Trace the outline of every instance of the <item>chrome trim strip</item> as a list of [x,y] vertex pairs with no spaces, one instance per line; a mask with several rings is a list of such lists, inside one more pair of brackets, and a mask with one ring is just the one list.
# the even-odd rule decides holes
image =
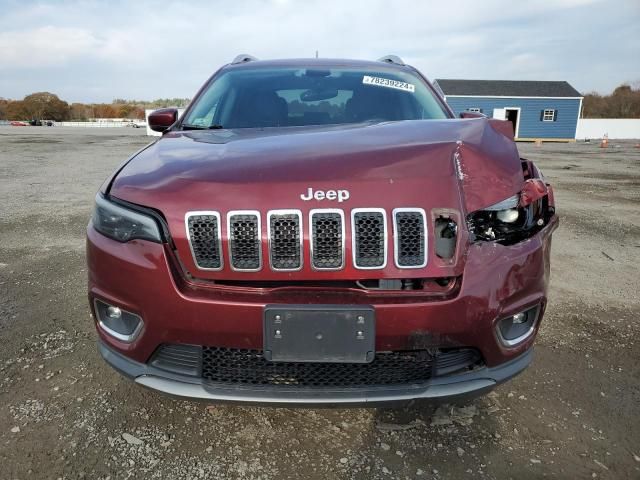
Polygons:
[[[298,271],[302,270],[304,263],[303,234],[303,226],[302,213],[300,210],[292,209],[285,209],[281,210],[270,210],[267,214],[267,237],[268,241],[269,263],[271,270],[276,271]],[[298,217],[299,225],[299,241],[300,263],[299,267],[291,269],[285,268],[276,268],[273,266],[272,253],[273,253],[272,244],[271,217],[280,215],[295,215]]]
[[240,388],[232,389],[227,388],[211,391],[198,384],[183,382],[150,374],[144,374],[135,378],[135,383],[166,394],[189,399],[246,403],[279,404],[305,404],[312,405],[324,403],[349,405],[353,404],[357,405],[380,402],[407,401],[417,399],[435,399],[467,394],[476,391],[494,387],[498,383],[490,378],[480,378],[444,384],[433,384],[413,390],[384,391],[378,394],[370,391],[358,395],[357,391],[352,396],[330,393],[322,397],[314,396],[284,396],[275,392],[266,392],[244,391]]
[[[233,271],[244,272],[254,272],[261,271],[263,266],[262,241],[262,232],[261,215],[260,211],[254,210],[233,210],[228,212],[227,213],[227,232],[228,248],[230,267]],[[258,252],[259,256],[259,266],[254,269],[241,269],[234,267],[231,244],[231,217],[236,215],[252,215],[256,216],[258,225],[257,230],[258,237],[257,238],[259,246]]]
[[135,329],[131,334],[127,335],[122,334],[111,329],[105,325],[99,315],[98,310],[97,302],[100,302],[106,305],[121,308],[106,301],[94,297],[94,310],[99,327],[109,335],[125,343],[131,343],[138,337],[144,325],[144,322],[141,316],[127,310],[120,309],[122,312],[127,313],[138,318],[139,322]]
[[[220,214],[216,211],[188,211],[185,215],[185,223],[186,237],[188,241],[194,264],[199,270],[212,271],[221,271],[224,267],[224,261],[222,247],[221,233],[222,227]],[[188,221],[191,216],[206,216],[215,216],[217,223],[217,236],[218,250],[220,257],[220,268],[205,268],[199,266],[193,248],[191,240]]]
[[[387,217],[386,210],[381,208],[357,208],[351,210],[351,238],[352,254],[353,268],[361,270],[377,270],[386,268],[387,264],[388,250]],[[383,249],[384,261],[381,266],[367,267],[358,266],[356,260],[356,240],[355,217],[356,213],[381,213],[383,217],[384,237],[384,245]]]
[[[396,208],[392,210],[393,224],[394,248],[394,262],[396,267],[400,269],[417,269],[426,267],[428,260],[428,232],[429,232],[426,213],[424,209],[420,208]],[[424,236],[424,261],[422,264],[413,266],[401,266],[398,261],[399,245],[399,240],[397,223],[397,213],[419,213],[423,216]]]
[[[344,210],[339,209],[313,209],[309,211],[309,234],[310,256],[310,260],[311,268],[316,271],[337,271],[345,268],[346,258],[345,260],[346,252],[346,231]],[[341,226],[341,253],[342,261],[340,266],[327,268],[317,267],[314,264],[313,228],[313,215],[317,213],[320,214],[324,213],[337,214],[340,216]]]

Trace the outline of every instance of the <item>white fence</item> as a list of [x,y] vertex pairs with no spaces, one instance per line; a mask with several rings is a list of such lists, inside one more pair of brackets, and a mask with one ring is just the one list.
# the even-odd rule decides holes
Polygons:
[[80,121],[75,122],[73,121],[68,121],[64,122],[55,122],[55,126],[75,127],[79,127],[94,128],[98,127],[102,128],[106,128],[125,127],[135,125],[140,128],[146,127],[146,123],[139,121],[121,122],[123,121],[104,121],[94,122],[88,121],[84,122]]
[[600,139],[606,134],[609,139],[640,139],[640,119],[579,119],[576,134],[576,139]]

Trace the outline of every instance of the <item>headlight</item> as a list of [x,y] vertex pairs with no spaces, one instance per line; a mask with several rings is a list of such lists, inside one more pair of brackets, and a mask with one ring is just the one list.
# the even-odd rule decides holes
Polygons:
[[547,222],[552,214],[548,207],[548,196],[539,198],[524,206],[521,205],[519,193],[482,210],[471,213],[467,217],[467,224],[473,239],[483,241],[494,241],[506,245],[513,244],[526,239],[538,232]]
[[520,196],[521,195],[517,194],[484,209],[486,211],[501,211],[515,208],[519,205]]
[[142,239],[151,241],[161,243],[161,238],[159,229],[155,220],[151,217],[118,205],[102,197],[99,193],[95,200],[95,208],[92,217],[92,224],[97,231],[108,237],[120,242],[125,242],[135,239]]

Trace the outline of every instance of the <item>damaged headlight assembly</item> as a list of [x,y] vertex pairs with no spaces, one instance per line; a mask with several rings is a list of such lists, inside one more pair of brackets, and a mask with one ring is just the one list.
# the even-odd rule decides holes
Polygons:
[[520,194],[516,194],[495,204],[467,215],[467,224],[473,240],[478,241],[496,242],[505,245],[510,245],[524,240],[531,237],[545,226],[551,214],[548,204],[548,197],[545,196],[532,201],[526,205],[522,205]]
[[95,206],[91,221],[95,229],[102,234],[114,240],[124,243],[136,239],[146,240],[154,242],[161,243],[161,234],[156,220],[150,216],[144,214],[119,205],[109,200],[98,194],[95,199]]

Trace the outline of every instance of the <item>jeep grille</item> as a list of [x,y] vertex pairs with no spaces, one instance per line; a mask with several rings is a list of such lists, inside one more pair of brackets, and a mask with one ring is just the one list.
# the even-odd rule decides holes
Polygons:
[[394,209],[395,247],[395,253],[396,263],[399,268],[415,268],[424,267],[426,263],[426,248],[425,229],[426,217],[424,211],[420,210]]
[[386,227],[385,214],[383,210],[365,210],[357,209],[352,212],[353,216],[352,228],[353,228],[353,253],[354,267],[362,269],[383,268],[386,264]]
[[205,270],[220,270],[222,267],[219,214],[216,212],[193,212],[186,217],[186,225],[192,253],[194,261],[199,268]]
[[269,247],[271,267],[275,270],[298,270],[302,267],[301,240],[302,242],[301,221],[301,213],[298,211],[276,211],[269,213]]
[[260,218],[258,212],[230,212],[228,218],[228,229],[230,252],[230,262],[233,269],[243,271],[255,271],[260,269],[262,265],[260,222]]
[[[344,212],[338,209],[313,209],[304,218],[300,210],[274,210],[266,213],[266,226],[262,224],[260,211],[228,211],[225,233],[219,212],[188,212],[185,221],[189,243],[195,266],[201,270],[223,270],[223,244],[227,250],[230,266],[235,271],[260,271],[263,267],[263,248],[268,256],[269,268],[274,271],[294,271],[302,269],[305,255],[314,270],[340,270],[346,266],[345,249],[347,227]],[[393,210],[392,221],[393,233],[388,232],[387,213],[384,209],[368,208],[358,208],[350,211],[351,259],[353,269],[385,269],[391,248],[396,267],[401,269],[422,268],[427,265],[427,218],[424,210],[417,208],[400,208]],[[268,245],[263,246],[262,231],[264,227],[268,238]],[[221,243],[221,237],[227,238],[229,242]]]
[[344,222],[342,212],[337,210],[317,210],[311,212],[311,261],[314,268],[318,270],[333,270],[342,268],[344,264]]

